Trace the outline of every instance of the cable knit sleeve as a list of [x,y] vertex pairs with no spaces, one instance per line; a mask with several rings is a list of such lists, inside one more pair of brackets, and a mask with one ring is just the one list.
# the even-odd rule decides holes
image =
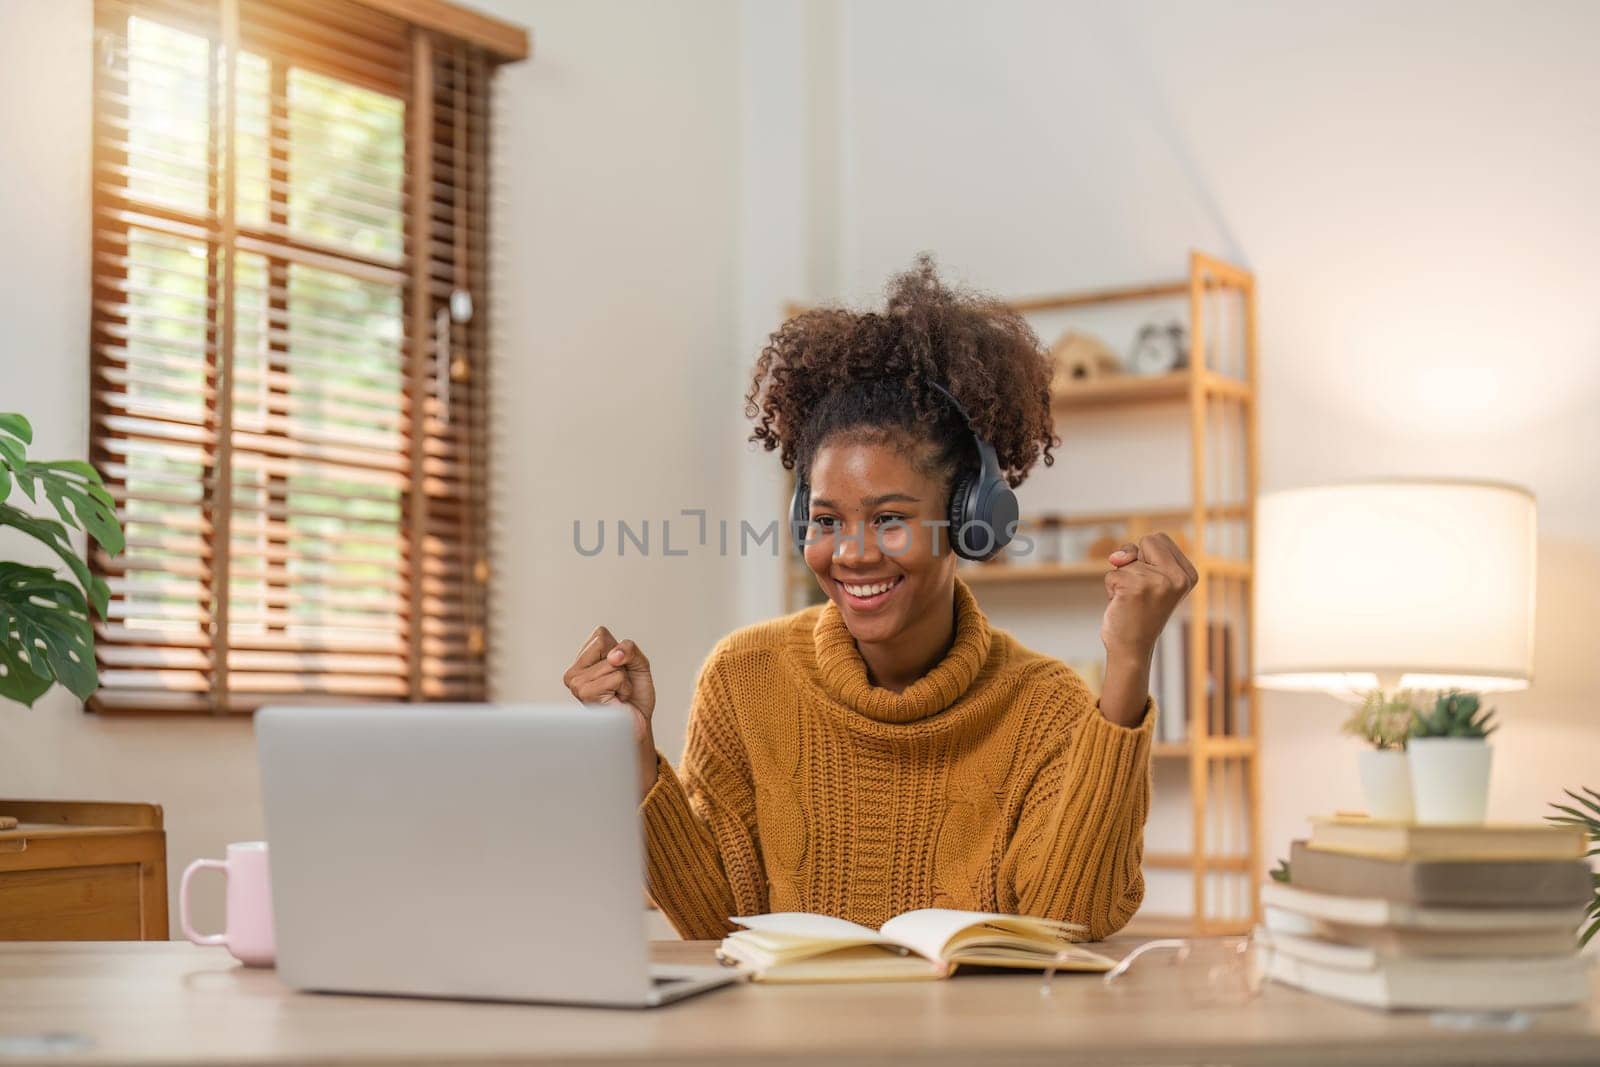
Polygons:
[[756,833],[754,788],[723,677],[714,651],[697,683],[690,714],[684,756],[678,774],[658,751],[657,779],[640,805],[647,851],[646,886],[656,904],[685,939],[718,939],[734,929],[729,916],[766,912],[767,888]]
[[1080,709],[1069,724],[1066,745],[1045,762],[1028,792],[1003,870],[1011,872],[1018,911],[1086,925],[1091,939],[1101,940],[1124,926],[1142,902],[1144,886],[1141,868],[1144,829],[1150,802],[1150,744],[1156,715],[1154,701],[1148,698],[1141,724],[1131,728],[1109,722],[1075,676],[1071,683],[1084,697],[1071,701]]

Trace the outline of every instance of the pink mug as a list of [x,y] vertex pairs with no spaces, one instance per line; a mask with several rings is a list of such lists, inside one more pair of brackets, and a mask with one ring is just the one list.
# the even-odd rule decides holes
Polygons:
[[[226,861],[203,859],[193,861],[183,873],[179,891],[179,918],[182,931],[192,943],[208,946],[224,946],[237,959],[249,966],[272,966],[276,958],[270,888],[267,842],[255,841],[228,844]],[[190,882],[195,873],[206,869],[221,870],[226,878],[226,928],[222,934],[199,934],[191,925],[189,903]]]

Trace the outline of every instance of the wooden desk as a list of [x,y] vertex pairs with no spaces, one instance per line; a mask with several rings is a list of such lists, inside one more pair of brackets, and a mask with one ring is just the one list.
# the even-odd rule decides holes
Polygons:
[[[654,1010],[614,1010],[301,994],[285,989],[273,972],[242,969],[220,949],[150,942],[0,944],[0,1064],[211,1063],[346,1063],[493,1062],[501,1064],[763,1063],[970,1064],[1446,1064],[1600,1063],[1600,1005],[1536,1015],[1525,1032],[1439,1030],[1423,1015],[1388,1015],[1330,1002],[1275,985],[1243,1004],[1222,1007],[1104,987],[1098,975],[1059,976],[1052,997],[1040,997],[1037,975],[971,976],[941,982],[822,986],[736,986]],[[709,961],[709,943],[660,943],[657,958],[679,962]],[[1106,948],[1113,955],[1126,951],[1132,939],[1114,939]]]

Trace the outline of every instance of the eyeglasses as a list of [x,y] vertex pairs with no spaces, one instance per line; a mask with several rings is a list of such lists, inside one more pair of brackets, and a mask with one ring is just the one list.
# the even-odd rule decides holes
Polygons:
[[[1177,996],[1197,1005],[1243,1003],[1259,994],[1269,962],[1270,942],[1262,933],[1248,937],[1193,939],[1164,938],[1145,942],[1134,949],[1102,977],[1104,987],[1117,993],[1159,991],[1167,997]],[[1055,965],[1044,971],[1040,992],[1042,996],[1051,996]],[[1068,958],[1062,953],[1055,962],[1062,963]]]
[[[1193,1006],[1239,1004],[1251,1000],[1261,992],[1274,952],[1270,931],[1259,928],[1249,937],[1189,939],[1170,938],[1151,940],[1136,947],[1102,977],[1104,987],[1115,995],[1136,993],[1163,997],[1167,1003],[1186,1003]],[[1521,1032],[1532,1025],[1533,1017],[1528,1011],[1433,1011],[1428,1014],[1429,1025],[1439,1029]],[[1050,997],[1056,966],[1044,971],[1040,994]],[[1056,956],[1056,964],[1066,961],[1066,953]]]

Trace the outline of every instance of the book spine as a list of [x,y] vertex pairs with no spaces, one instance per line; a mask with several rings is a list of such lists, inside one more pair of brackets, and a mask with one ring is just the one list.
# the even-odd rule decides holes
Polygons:
[[1158,639],[1157,654],[1160,665],[1160,686],[1158,698],[1160,704],[1159,721],[1163,740],[1169,742],[1184,742],[1187,738],[1187,701],[1185,695],[1185,658],[1183,650],[1184,633],[1182,627],[1169,624]]
[[1298,888],[1334,895],[1376,898],[1405,903],[1418,903],[1415,884],[1406,876],[1403,865],[1393,862],[1314,849],[1303,842],[1292,842],[1290,863],[1291,883]]
[[1586,861],[1556,862],[1419,863],[1414,865],[1413,891],[1421,903],[1474,906],[1543,907],[1581,906],[1593,897],[1593,874]]

